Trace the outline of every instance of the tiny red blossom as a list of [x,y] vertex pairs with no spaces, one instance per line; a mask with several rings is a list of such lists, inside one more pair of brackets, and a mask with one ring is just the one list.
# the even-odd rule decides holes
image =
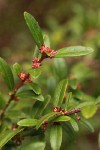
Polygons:
[[41,63],[35,63],[32,65],[33,66],[31,67],[35,69],[40,67],[41,65]]
[[53,111],[55,112],[59,112],[59,108],[58,107],[54,107]]
[[52,50],[50,54],[50,58],[53,58],[57,52],[57,51]]
[[23,82],[26,78],[26,75],[23,71],[22,73],[19,73],[18,76]]
[[34,63],[39,63],[39,59],[36,57],[31,61]]

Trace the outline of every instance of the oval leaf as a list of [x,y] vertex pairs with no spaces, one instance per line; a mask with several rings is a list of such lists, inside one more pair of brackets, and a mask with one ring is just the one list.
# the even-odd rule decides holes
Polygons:
[[50,101],[51,96],[49,95],[47,95],[46,97],[45,95],[44,102],[41,103],[38,101],[37,100],[33,107],[33,109],[31,113],[32,113],[32,117],[35,117],[33,118],[38,117],[39,117],[45,109]]
[[30,76],[34,79],[37,79],[41,74],[41,69],[30,69],[29,72]]
[[7,85],[10,90],[13,90],[14,86],[14,80],[12,72],[10,67],[4,59],[0,58],[0,71],[2,74],[5,81]]
[[39,94],[37,95],[41,94],[41,89],[38,84],[34,83],[30,83],[29,82],[28,87],[32,90],[37,94]]
[[62,141],[62,127],[59,125],[55,125],[51,127],[50,132],[50,141],[52,149],[53,150],[60,150],[61,145]]
[[87,128],[90,132],[94,132],[94,129],[90,122],[88,120],[81,118],[81,120],[79,122]]
[[61,105],[63,101],[63,99],[65,95],[66,89],[68,84],[68,80],[67,79],[63,79],[65,80],[60,81],[56,88],[54,96],[53,105],[56,106],[61,106]]
[[93,49],[89,47],[77,46],[72,46],[70,47],[66,47],[59,50],[57,52],[55,55],[56,58],[65,57],[70,57],[77,56],[81,56],[86,55],[93,52]]
[[97,107],[94,105],[90,106],[87,106],[82,108],[81,111],[83,116],[87,119],[88,119],[95,115],[96,111],[97,111]]
[[74,130],[74,131],[78,132],[79,130],[77,122],[73,119],[71,118],[70,122]]
[[36,126],[36,130],[37,129],[42,125],[42,123],[53,117],[55,115],[60,113],[58,112],[51,112],[45,115],[40,119],[39,118],[38,122]]
[[17,75],[22,72],[22,70],[21,66],[17,63],[16,62],[13,66],[13,68]]
[[38,23],[32,15],[26,12],[24,12],[24,17],[26,21],[26,23],[28,26],[33,36],[34,40],[38,47],[39,49],[41,47],[44,42],[43,39],[42,33],[40,27]]
[[20,126],[36,126],[37,122],[37,119],[22,119],[24,120],[20,120],[17,124]]
[[55,122],[58,122],[69,121],[71,118],[68,116],[59,116],[57,117],[51,121]]
[[18,91],[17,90],[16,96],[20,98],[30,98],[35,99],[40,101],[44,101],[44,97],[42,95],[38,95],[33,92],[32,90],[28,90],[26,86],[21,87]]

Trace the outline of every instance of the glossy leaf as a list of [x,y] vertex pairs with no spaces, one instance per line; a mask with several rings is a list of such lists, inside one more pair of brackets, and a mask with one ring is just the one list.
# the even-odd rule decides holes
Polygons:
[[29,72],[30,76],[34,79],[37,79],[41,74],[41,69],[30,69]]
[[53,117],[55,115],[60,113],[57,112],[51,112],[45,115],[41,118],[39,119],[37,125],[36,124],[36,129],[38,129],[42,124],[44,122]]
[[72,96],[72,92],[69,92],[67,95],[67,96],[64,107],[67,111],[67,109],[68,107]]
[[24,120],[20,120],[17,124],[20,126],[36,126],[37,122],[37,119],[22,119]]
[[96,111],[97,111],[97,107],[94,105],[90,106],[83,107],[81,111],[83,116],[87,119],[88,119],[95,115]]
[[79,128],[77,122],[73,119],[71,118],[70,122],[74,130],[74,131],[78,132],[79,130]]
[[62,127],[59,125],[55,125],[51,127],[50,132],[50,142],[52,150],[60,150],[61,145],[62,141]]
[[38,84],[34,83],[30,83],[27,85],[30,89],[31,90],[33,90],[36,94],[40,95],[38,94],[41,94],[41,89]]
[[94,129],[90,122],[88,120],[84,119],[81,117],[81,120],[79,122],[84,126],[91,132],[94,132]]
[[50,40],[48,36],[48,35],[45,34],[43,37],[44,39],[44,44],[48,47],[50,47]]
[[28,90],[26,86],[21,87],[18,91],[17,90],[16,96],[20,98],[30,98],[35,99],[40,101],[44,101],[44,97],[42,95],[38,95],[33,92],[32,90]]
[[41,54],[38,47],[36,45],[34,52],[34,57],[37,57],[39,60],[41,58]]
[[17,75],[22,72],[22,70],[21,66],[17,63],[16,62],[13,66],[13,68]]
[[71,88],[75,90],[77,88],[78,80],[76,79],[71,79],[70,81],[69,79],[69,83],[71,87]]
[[32,113],[32,117],[35,117],[33,118],[38,117],[39,117],[45,109],[49,103],[51,98],[50,94],[49,96],[48,94],[46,97],[45,95],[44,102],[41,103],[38,101],[37,100],[33,107],[33,109],[31,113]]
[[100,96],[98,96],[98,98],[96,100],[95,104],[100,104]]
[[26,12],[24,12],[24,17],[26,21],[26,23],[28,26],[33,36],[34,40],[38,47],[39,49],[43,43],[44,43],[42,33],[40,27],[38,23],[32,15]]
[[7,130],[1,133],[0,134],[0,148],[2,148],[7,142],[11,140],[11,138],[12,138],[23,130],[23,128],[19,128],[13,131],[14,130]]
[[59,116],[55,118],[51,121],[56,122],[64,122],[65,120],[65,122],[70,120],[71,118],[68,116]]
[[12,72],[10,67],[4,59],[0,58],[0,72],[2,75],[5,81],[5,82],[10,90],[13,90],[14,86],[14,80]]
[[77,56],[81,56],[86,55],[93,52],[93,49],[89,47],[77,46],[69,46],[71,47],[66,47],[59,50],[57,52],[55,55],[56,58],[65,57],[70,57]]
[[90,106],[96,103],[92,101],[88,101],[90,102],[84,102],[77,105],[76,108],[82,108],[86,106]]
[[67,79],[63,79],[65,80],[60,81],[56,88],[54,96],[53,105],[56,106],[61,106],[61,105],[63,101],[63,99],[65,95],[66,89],[68,84],[68,80]]

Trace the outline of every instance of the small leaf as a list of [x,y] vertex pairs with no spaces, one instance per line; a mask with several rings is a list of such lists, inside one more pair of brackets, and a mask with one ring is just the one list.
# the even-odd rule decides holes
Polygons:
[[41,89],[38,84],[34,83],[29,83],[28,86],[30,89],[31,91],[32,89],[35,93],[39,95],[40,93],[41,95]]
[[17,63],[16,62],[13,66],[13,68],[17,75],[22,72],[22,70],[21,66]]
[[32,90],[28,90],[26,86],[21,87],[18,91],[17,90],[16,96],[22,98],[30,98],[35,99],[40,101],[44,101],[44,97],[42,95],[38,95],[33,92]]
[[67,79],[63,79],[65,80],[60,81],[56,88],[54,96],[53,105],[56,106],[61,106],[61,105],[63,101],[63,99],[65,95],[66,89],[68,84],[68,80]]
[[34,79],[36,79],[40,76],[41,72],[41,69],[30,69],[29,72],[30,76]]
[[88,119],[95,115],[96,111],[97,111],[97,107],[94,105],[90,106],[86,106],[81,109],[82,115],[87,119]]
[[79,130],[79,128],[77,122],[73,119],[71,118],[70,122],[74,130],[74,131],[78,132]]
[[36,124],[36,129],[38,129],[42,124],[44,122],[53,117],[55,115],[60,113],[57,112],[51,112],[45,115],[41,118],[39,119],[37,125]]
[[51,121],[54,122],[61,122],[65,121],[65,122],[70,120],[71,118],[68,116],[57,116],[56,118]]
[[0,58],[0,72],[1,72],[4,79],[7,85],[10,90],[13,90],[14,86],[14,80],[12,72],[10,67],[4,59]]
[[39,25],[38,23],[32,15],[26,12],[24,12],[24,16],[26,21],[26,23],[28,26],[33,36],[34,40],[38,47],[39,49],[41,47],[44,42],[43,40],[43,36]]
[[90,132],[94,132],[94,129],[90,122],[88,120],[84,119],[81,117],[81,120],[79,122],[87,128]]
[[66,47],[59,50],[57,52],[55,55],[56,58],[65,57],[70,57],[77,56],[81,56],[86,55],[93,52],[93,49],[89,47],[77,46],[72,46],[70,47]]
[[76,108],[82,108],[86,106],[90,106],[95,104],[95,102],[91,101],[87,101],[89,102],[84,102],[77,105]]
[[64,107],[67,111],[67,109],[68,107],[72,96],[72,92],[69,92],[67,95],[67,96]]
[[45,34],[43,37],[44,39],[44,44],[47,46],[45,47],[50,47],[50,40],[48,36],[48,35]]
[[33,117],[36,118],[34,117],[39,117],[45,109],[50,101],[51,96],[49,95],[47,95],[46,97],[45,95],[44,102],[41,103],[38,101],[37,100],[33,107],[32,114]]
[[24,120],[20,120],[17,124],[20,126],[36,126],[37,122],[37,119],[22,119]]
[[13,131],[14,130],[7,130],[1,133],[0,134],[0,148],[2,148],[7,142],[11,140],[11,138],[13,138],[16,134],[20,133],[23,129],[24,128],[19,128]]
[[59,125],[55,125],[51,127],[50,132],[50,141],[52,150],[60,150],[61,145],[62,141],[62,127]]
[[34,57],[37,57],[39,60],[41,58],[41,54],[38,47],[36,45],[34,52]]
[[96,100],[95,104],[100,104],[100,96],[98,96],[98,98]]
[[71,79],[70,81],[69,79],[69,83],[71,87],[71,88],[75,90],[77,87],[78,82],[77,79]]

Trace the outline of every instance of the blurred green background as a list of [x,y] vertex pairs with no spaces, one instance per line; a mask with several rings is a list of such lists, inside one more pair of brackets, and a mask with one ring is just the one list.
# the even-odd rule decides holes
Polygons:
[[[51,86],[49,89],[49,84],[52,83],[52,89],[54,89],[56,84],[54,78],[55,74],[53,68],[54,66],[56,71],[58,71],[59,76],[59,80],[67,76],[71,77],[73,76],[79,80],[82,85],[82,90],[88,94],[97,97],[100,93],[100,0],[57,0],[19,0],[21,1],[15,0],[0,0],[0,57],[4,58],[11,64],[18,62],[25,68],[31,63],[32,58],[34,52],[35,44],[31,35],[24,21],[23,12],[26,11],[32,14],[36,18],[40,25],[44,33],[49,35],[51,40],[51,46],[54,50],[65,46],[80,45],[88,46],[94,48],[94,53],[85,57],[73,58],[69,58],[65,60],[61,60],[63,65],[62,67],[65,67],[64,64],[66,63],[66,71],[62,74],[62,70],[58,69],[57,63],[55,60],[53,64],[49,61],[47,67],[45,64],[45,70],[43,76],[51,79],[44,81],[40,84],[44,84],[44,87],[47,86],[49,92],[52,94]],[[95,128],[95,133],[90,133],[86,130],[81,129],[79,133],[75,136],[75,139],[71,140],[65,135],[63,140],[62,149],[60,150],[78,150],[76,149],[83,150],[99,150],[98,143],[98,134],[100,131],[100,110],[98,110],[98,113],[90,120],[93,124]],[[3,83],[1,76],[0,78],[2,85]],[[48,150],[50,148],[45,148]]]

